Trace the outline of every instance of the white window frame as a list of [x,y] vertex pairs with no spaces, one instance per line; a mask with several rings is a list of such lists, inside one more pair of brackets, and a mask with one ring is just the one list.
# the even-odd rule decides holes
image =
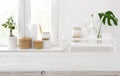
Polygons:
[[[19,1],[18,6],[18,30],[19,38],[24,37],[31,37],[30,32],[31,32],[29,26],[31,26],[31,2],[30,4],[31,0],[19,0],[18,3]],[[52,32],[51,30],[52,36],[52,44],[54,45],[58,45],[58,35],[59,37],[58,33],[59,35],[58,31],[59,33],[58,24],[58,0],[52,0],[52,14],[51,12],[52,16],[52,17],[51,21],[52,20],[51,24],[52,22],[51,26],[52,24],[51,28]]]

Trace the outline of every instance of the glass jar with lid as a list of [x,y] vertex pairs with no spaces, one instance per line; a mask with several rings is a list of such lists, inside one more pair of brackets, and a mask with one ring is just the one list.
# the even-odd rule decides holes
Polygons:
[[73,36],[73,38],[81,38],[82,36],[82,31],[80,27],[74,27],[72,32]]

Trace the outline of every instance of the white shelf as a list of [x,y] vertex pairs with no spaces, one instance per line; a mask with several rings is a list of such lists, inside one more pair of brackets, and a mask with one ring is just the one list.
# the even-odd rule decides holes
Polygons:
[[18,48],[14,49],[9,49],[6,47],[0,47],[0,52],[63,52],[65,50],[63,48],[59,47],[53,47],[49,48],[37,49],[32,48],[30,49],[22,49]]
[[74,38],[70,36],[67,36],[63,37],[63,40],[64,44],[68,45],[65,47],[69,50],[71,51],[69,52],[77,50],[78,51],[94,51],[92,50],[97,51],[107,51],[105,50],[109,51],[107,50],[114,51],[115,49],[115,41],[112,37],[112,35],[108,33],[109,34],[106,33],[102,35],[104,36],[101,38],[90,38],[92,37],[88,38]]
[[70,37],[72,38],[68,37],[70,38],[64,38],[62,39],[68,43],[66,44],[70,44],[72,46],[79,47],[77,46],[82,47],[113,47],[115,42],[112,38],[108,39],[102,39],[104,38],[99,39],[95,38],[97,39],[92,39],[78,38],[74,38]]
[[91,44],[91,41],[95,42],[102,41],[100,42],[105,42],[105,41],[113,43],[114,41],[114,39],[110,38],[93,38],[95,39],[91,38],[79,38],[67,37],[63,37],[63,40],[68,41],[73,41],[73,42],[77,41],[83,43],[89,43],[90,42]]
[[107,43],[109,44],[99,43],[79,43],[71,42],[70,46],[75,47],[114,47],[114,44],[111,44]]

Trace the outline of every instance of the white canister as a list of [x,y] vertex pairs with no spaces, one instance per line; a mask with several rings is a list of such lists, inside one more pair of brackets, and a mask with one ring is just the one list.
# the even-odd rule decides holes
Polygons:
[[43,46],[45,48],[50,48],[51,47],[51,43],[50,32],[43,32],[42,34]]
[[50,48],[51,46],[51,41],[49,40],[43,40],[43,48]]
[[17,37],[8,37],[8,48],[11,49],[16,49],[17,47]]

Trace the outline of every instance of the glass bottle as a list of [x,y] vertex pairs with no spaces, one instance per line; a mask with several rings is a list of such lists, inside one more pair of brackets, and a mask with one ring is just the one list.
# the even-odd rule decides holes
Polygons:
[[87,38],[88,34],[88,29],[86,23],[85,23],[82,29],[83,34],[83,38]]
[[97,38],[97,30],[94,24],[94,16],[95,15],[91,14],[90,22],[89,29],[89,33],[90,37],[95,38]]

